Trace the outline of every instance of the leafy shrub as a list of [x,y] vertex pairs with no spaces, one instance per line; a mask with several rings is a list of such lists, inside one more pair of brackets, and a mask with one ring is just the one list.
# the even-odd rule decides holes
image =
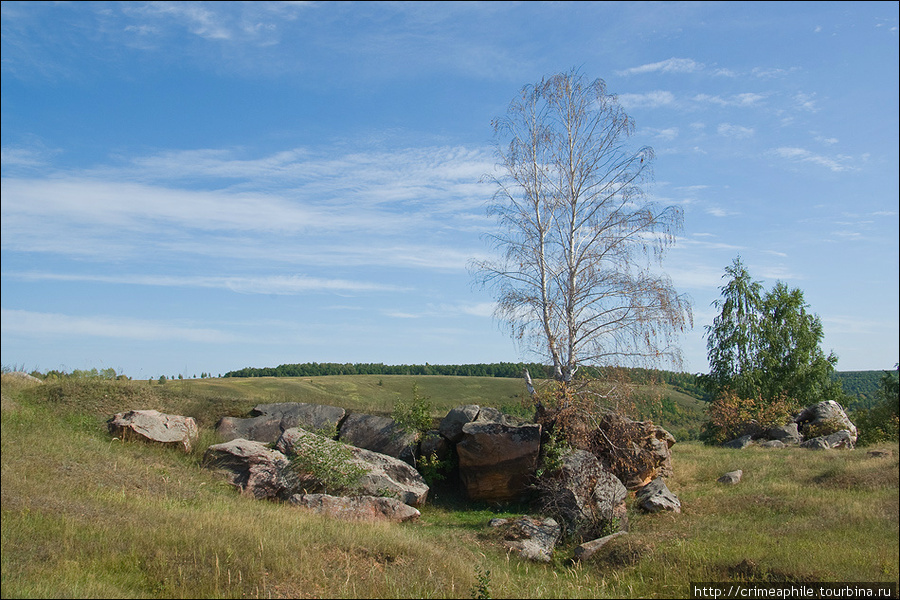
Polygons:
[[724,390],[710,405],[708,409],[709,420],[705,425],[701,437],[707,444],[718,445],[744,435],[787,424],[799,409],[798,403],[782,395],[772,400],[765,400],[760,396],[753,398],[742,398],[730,390]]
[[294,449],[295,454],[290,461],[292,470],[302,479],[314,479],[330,494],[351,494],[358,493],[362,477],[368,473],[368,469],[356,461],[350,448],[345,444],[312,434],[304,436],[296,442]]
[[491,597],[490,586],[491,572],[490,570],[484,571],[479,566],[475,566],[475,574],[476,582],[473,586],[470,592],[471,597],[476,600],[489,600]]
[[831,418],[815,423],[810,423],[803,428],[803,433],[805,438],[810,439],[823,436],[826,436],[841,430],[846,429],[845,424],[840,420],[836,418]]
[[416,432],[420,436],[432,428],[432,420],[431,413],[433,408],[429,397],[420,396],[417,383],[413,383],[412,392],[412,397],[409,401],[401,397],[397,401],[392,412],[392,419],[403,429],[410,432]]
[[452,467],[452,462],[449,460],[440,460],[435,452],[428,456],[421,456],[417,462],[417,469],[429,487],[433,487],[436,482],[443,481],[446,477],[445,473],[449,471]]
[[551,473],[561,468],[563,457],[573,449],[568,442],[559,435],[557,431],[552,431],[547,442],[542,445],[543,460],[541,465],[536,471],[535,476],[539,478],[544,474]]

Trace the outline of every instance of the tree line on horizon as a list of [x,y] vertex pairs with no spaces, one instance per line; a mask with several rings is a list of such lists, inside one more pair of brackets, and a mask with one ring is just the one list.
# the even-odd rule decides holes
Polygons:
[[[521,378],[526,368],[535,379],[551,379],[554,373],[551,366],[538,363],[508,362],[446,365],[420,364],[389,365],[382,363],[311,363],[282,364],[276,367],[247,367],[225,373],[223,377],[245,378],[258,377],[305,377],[351,375],[390,375],[427,376],[431,375]],[[700,382],[701,374],[631,367],[615,367],[633,383],[640,385],[659,383],[668,385],[675,390],[705,401],[710,401],[709,394]],[[835,371],[832,376],[842,383],[847,399],[845,408],[868,408],[873,403],[885,372],[881,370],[861,371]],[[584,367],[584,375],[603,377],[610,369],[595,367]]]

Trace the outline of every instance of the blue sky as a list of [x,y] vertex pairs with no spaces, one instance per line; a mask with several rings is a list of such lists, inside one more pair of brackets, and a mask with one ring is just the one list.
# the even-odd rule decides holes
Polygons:
[[302,362],[467,363],[532,360],[492,319],[492,294],[475,286],[466,264],[492,252],[482,236],[493,228],[483,210],[494,189],[480,178],[494,169],[491,125],[525,84],[575,67],[589,78],[603,78],[635,121],[634,148],[649,144],[657,152],[649,197],[684,209],[684,230],[663,264],[679,291],[693,298],[694,328],[683,335],[684,371],[707,371],[704,327],[711,324],[725,266],[738,256],[768,290],[777,280],[799,288],[825,327],[824,349],[839,355],[838,370],[891,369],[898,358],[898,2],[657,3],[489,3],[269,2],[2,3],[2,364],[30,370],[112,368],[138,379]]

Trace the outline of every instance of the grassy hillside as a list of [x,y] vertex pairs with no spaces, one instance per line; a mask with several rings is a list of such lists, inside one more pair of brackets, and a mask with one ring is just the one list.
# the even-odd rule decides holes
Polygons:
[[[104,423],[115,411],[145,407],[195,416],[206,429],[224,413],[244,414],[254,403],[314,399],[369,412],[390,411],[392,395],[411,393],[412,379],[386,377],[297,380],[194,380],[149,386],[144,382],[69,382],[27,386],[3,376],[0,430],[2,449],[2,597],[122,597],[145,598],[206,597],[405,597],[466,598],[483,582],[493,597],[686,597],[692,581],[898,581],[898,515],[900,508],[897,444],[878,446],[893,451],[891,458],[870,458],[863,450],[839,452],[729,450],[682,442],[673,446],[675,475],[668,483],[683,501],[683,514],[644,515],[631,509],[631,531],[589,562],[571,563],[571,547],[562,546],[553,564],[535,565],[508,554],[486,525],[490,517],[519,515],[528,508],[467,505],[451,494],[425,507],[418,523],[395,525],[351,523],[320,518],[284,505],[245,499],[199,464],[204,448],[216,440],[207,429],[193,454],[111,439]],[[438,412],[461,403],[498,404],[517,401],[516,381],[504,388],[423,377],[416,379],[421,393],[431,396]],[[719,474],[736,469],[744,470],[744,482],[734,487],[715,483]]]

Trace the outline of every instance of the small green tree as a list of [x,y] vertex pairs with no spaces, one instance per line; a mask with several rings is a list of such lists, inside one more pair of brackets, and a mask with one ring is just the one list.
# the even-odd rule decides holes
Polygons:
[[756,351],[759,334],[759,319],[762,300],[762,285],[753,280],[738,256],[725,271],[725,277],[731,276],[728,283],[720,288],[722,299],[713,302],[713,306],[720,309],[720,314],[713,320],[713,326],[706,326],[708,355],[710,370],[709,374],[701,377],[701,382],[714,396],[727,388],[744,397],[752,396],[757,387]]
[[404,430],[417,433],[419,437],[432,428],[433,421],[431,416],[432,404],[429,397],[420,395],[417,382],[413,382],[411,399],[398,398],[391,413],[393,420]]
[[721,311],[707,331],[707,342],[710,373],[700,378],[703,384],[714,398],[728,391],[740,398],[757,398],[767,402],[783,397],[803,405],[823,400],[842,400],[842,385],[831,377],[838,359],[833,353],[825,354],[820,347],[824,334],[820,318],[809,312],[801,290],[791,288],[779,281],[770,292],[764,292],[761,284],[753,281],[739,257],[724,271],[729,280],[721,289],[723,298],[712,303]]

